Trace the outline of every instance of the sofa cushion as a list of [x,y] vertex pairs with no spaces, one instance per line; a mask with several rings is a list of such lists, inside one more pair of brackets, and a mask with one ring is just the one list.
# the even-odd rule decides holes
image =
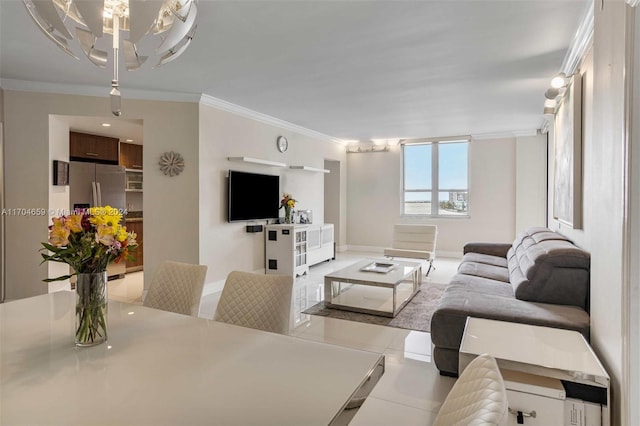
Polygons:
[[454,291],[451,289],[460,289],[472,292],[491,294],[504,297],[514,297],[512,286],[507,282],[506,282],[480,277],[461,274],[455,274],[446,288],[447,291]]
[[473,262],[504,267],[507,268],[507,258],[503,257],[471,252],[464,255],[462,259],[462,263],[467,262]]
[[466,262],[459,264],[458,273],[467,275],[480,277],[509,283],[509,273],[508,269],[504,267],[474,262]]
[[583,309],[571,306],[529,302],[509,297],[499,296],[492,294],[447,287],[432,318],[431,325],[431,335],[433,344],[438,347],[459,350],[466,322],[468,316],[565,329],[574,330],[583,334],[589,340],[590,319],[588,314]]

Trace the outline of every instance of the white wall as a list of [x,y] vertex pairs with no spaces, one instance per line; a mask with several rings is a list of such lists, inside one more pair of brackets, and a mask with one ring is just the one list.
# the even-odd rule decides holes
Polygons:
[[[49,118],[49,159],[48,163],[49,173],[49,199],[47,217],[50,224],[52,218],[64,215],[69,210],[70,204],[69,200],[70,194],[69,186],[53,185],[53,160],[69,162],[69,125],[65,123],[61,117],[51,115]],[[53,278],[69,274],[70,268],[66,264],[55,262],[47,262],[48,272],[48,277]],[[48,288],[49,292],[56,291],[62,289],[70,289],[70,284],[69,280],[50,282]]]
[[621,416],[630,407],[621,405],[626,396],[622,387],[623,361],[625,357],[623,346],[623,309],[626,303],[623,297],[623,265],[625,234],[625,211],[624,207],[625,157],[624,115],[625,95],[624,75],[625,53],[625,20],[628,9],[622,1],[605,1],[602,11],[598,1],[596,5],[593,49],[583,61],[580,70],[583,76],[583,229],[573,229],[553,219],[553,146],[549,150],[549,222],[551,227],[566,235],[591,253],[591,343],[612,378],[613,424],[627,424]]
[[[470,218],[419,219],[401,217],[401,147],[391,147],[390,152],[361,153],[348,154],[348,247],[378,249],[390,245],[392,237],[392,225],[396,223],[417,223],[434,224],[438,226],[437,252],[441,254],[461,255],[464,243],[472,241],[512,242],[515,236],[516,218],[516,138],[473,140],[470,144],[469,156],[470,162]],[[544,216],[544,204],[538,208]]]
[[516,207],[515,230],[517,234],[532,226],[546,226],[547,222],[546,213],[547,181],[546,165],[547,159],[547,136],[541,134],[529,137],[518,137],[516,144]]
[[[145,231],[144,236],[145,280],[146,284],[161,261],[168,259],[196,263],[198,259],[198,217],[198,103],[125,100],[123,102],[123,118],[142,119],[145,138],[144,160],[145,178],[144,204],[145,208]],[[49,138],[49,115],[110,116],[109,98],[10,91],[4,90],[5,132],[5,155],[6,207],[32,207],[49,208]],[[41,266],[38,250],[42,241],[46,241],[48,218],[44,217],[7,217],[7,240],[6,269],[7,299],[15,299],[45,293],[48,287],[40,281],[48,275],[46,264]],[[162,174],[156,165],[163,151],[177,150],[184,157],[186,165],[183,174],[171,178]]]
[[[320,140],[224,111],[201,103],[200,110],[199,138],[200,153],[199,226],[200,230],[199,263],[208,265],[207,283],[222,280],[233,270],[254,271],[264,269],[264,233],[246,233],[245,222],[227,223],[227,178],[229,169],[265,174],[280,175],[280,191],[291,193],[297,201],[295,209],[312,209],[314,223],[322,223],[324,219],[324,173],[319,173],[248,164],[228,161],[228,157],[250,157],[280,162],[290,165],[304,165],[324,169],[324,159],[339,160],[344,165],[346,156],[344,146]],[[283,134],[289,140],[289,148],[284,154],[276,150],[276,138]],[[340,188],[343,193],[346,184]],[[263,225],[267,221],[258,221]],[[145,133],[145,150],[147,137]],[[147,208],[145,199],[145,213]]]

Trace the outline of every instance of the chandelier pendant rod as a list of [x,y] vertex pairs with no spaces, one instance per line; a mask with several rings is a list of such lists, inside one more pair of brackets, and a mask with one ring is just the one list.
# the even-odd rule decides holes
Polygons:
[[119,78],[118,74],[119,64],[119,32],[120,16],[118,12],[114,9],[113,18],[113,44],[112,42],[113,50],[113,61],[114,67],[113,72],[112,89],[110,93],[112,113],[116,116],[121,116],[121,97],[119,89]]

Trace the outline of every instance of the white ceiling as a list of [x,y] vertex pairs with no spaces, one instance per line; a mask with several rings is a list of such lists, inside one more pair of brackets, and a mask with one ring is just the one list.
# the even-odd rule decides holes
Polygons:
[[[559,71],[568,47],[585,12],[589,0],[318,1],[223,1],[199,0],[198,30],[191,46],[179,59],[155,70],[150,62],[137,72],[120,72],[120,83],[124,98],[135,89],[208,95],[340,139],[403,138],[532,131],[541,126],[544,95],[551,77]],[[72,44],[81,61],[71,58],[53,45],[34,25],[20,0],[1,0],[0,5],[0,76],[5,87],[13,80],[103,87],[107,95],[111,77],[110,67],[98,69],[83,56],[75,40]]]

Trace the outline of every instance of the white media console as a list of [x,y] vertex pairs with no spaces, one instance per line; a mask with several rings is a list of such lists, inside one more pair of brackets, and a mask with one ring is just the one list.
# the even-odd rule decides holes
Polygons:
[[265,268],[267,274],[281,274],[297,276],[308,273],[309,266],[334,258],[334,224],[307,224],[303,225],[293,224],[280,224],[278,225],[267,225],[265,235],[266,244],[265,253]]

